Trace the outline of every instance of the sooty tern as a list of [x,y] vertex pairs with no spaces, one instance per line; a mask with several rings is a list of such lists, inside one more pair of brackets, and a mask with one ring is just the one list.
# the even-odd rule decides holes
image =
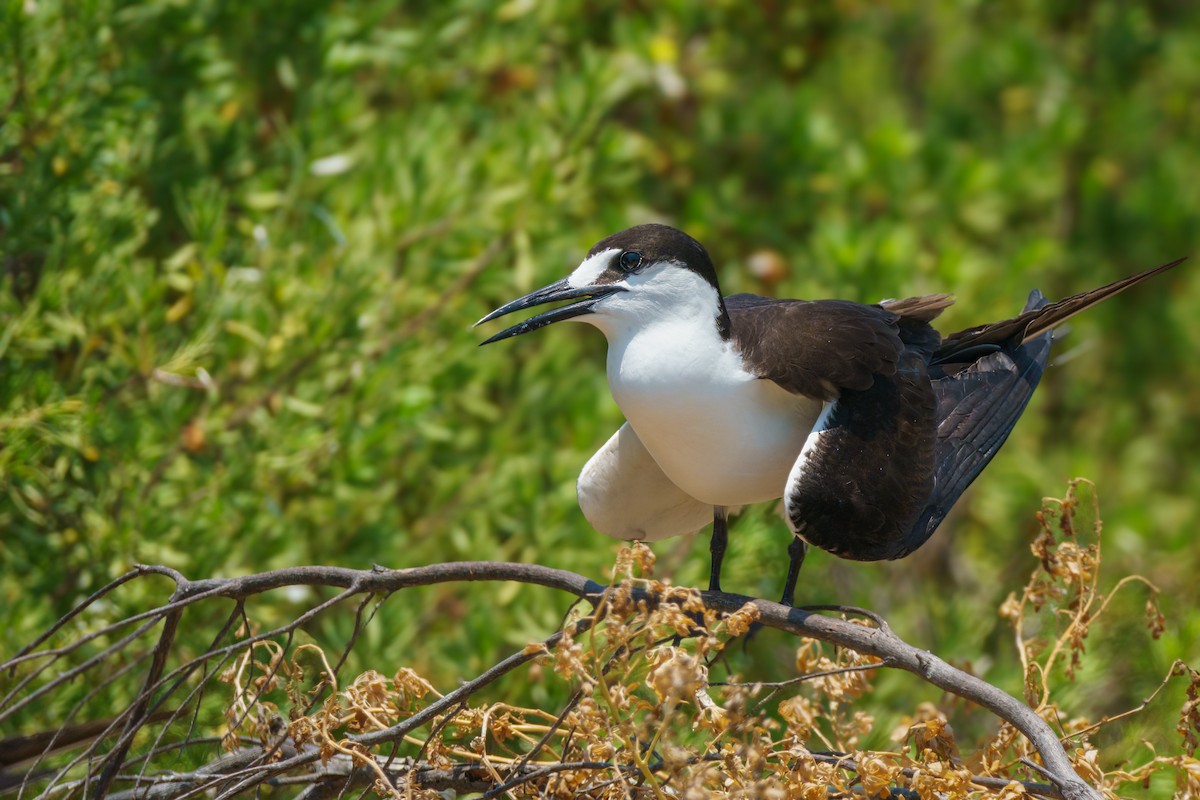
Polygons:
[[743,293],[722,298],[713,265],[704,247],[681,230],[649,223],[601,239],[569,276],[493,311],[477,324],[544,303],[574,301],[514,325],[482,342],[488,344],[573,318],[597,326],[608,339],[607,374],[612,395],[628,420],[584,466],[576,487],[582,512],[599,532],[624,540],[654,540],[696,531],[713,519],[710,590],[717,590],[727,535],[726,508],[782,498],[793,540],[783,602],[790,605],[807,542],[845,558],[866,561],[902,558],[923,544],[1004,442],[1027,404],[1048,362],[1052,328],[1075,314],[1184,260],[1176,261],[1051,304],[1035,289],[1019,316],[942,337],[929,323],[953,302],[951,295],[935,294],[868,305],[842,300],[777,300]]

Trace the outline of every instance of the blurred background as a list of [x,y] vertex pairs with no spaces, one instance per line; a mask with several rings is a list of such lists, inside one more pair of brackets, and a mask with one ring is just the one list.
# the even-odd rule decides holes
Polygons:
[[[952,290],[959,302],[939,321],[944,332],[1015,314],[1033,286],[1055,299],[1178,257],[1200,254],[1200,7],[1188,2],[655,2],[299,2],[270,4],[13,0],[0,10],[0,607],[0,650],[12,653],[83,597],[138,562],[169,564],[194,579],[304,564],[412,566],[457,559],[520,559],[604,577],[617,545],[591,531],[575,504],[575,475],[622,420],[604,380],[604,337],[585,326],[564,326],[479,351],[472,323],[495,306],[566,274],[597,238],[642,221],[669,221],[706,243],[727,292],[862,300]],[[1198,509],[1200,265],[1194,261],[1076,319],[1010,442],[923,551],[900,563],[854,564],[813,552],[803,572],[798,602],[862,604],[883,613],[902,636],[1019,694],[1021,681],[1010,632],[996,609],[1036,565],[1028,550],[1042,496],[1061,496],[1074,475],[1095,481],[1104,522],[1104,585],[1136,571],[1160,586],[1169,629],[1158,641],[1145,631],[1142,590],[1123,592],[1089,641],[1090,661],[1063,699],[1084,717],[1124,711],[1151,693],[1176,659],[1200,660]],[[442,585],[392,600],[363,636],[356,666],[466,676],[556,627],[567,601],[542,589]],[[788,530],[771,504],[749,509],[733,522],[726,588],[776,598],[783,578]],[[705,584],[708,534],[655,544],[660,574],[684,585]],[[1150,711],[1103,735],[1173,745],[1182,691],[1167,690]],[[731,665],[752,679],[789,676],[794,645],[768,631]],[[906,676],[882,676],[873,702],[883,735],[916,701],[940,696]],[[162,600],[138,588],[90,614],[90,625]],[[314,599],[300,591],[257,609],[263,623],[291,617]],[[351,613],[321,617],[307,634],[338,646],[351,625]],[[506,689],[539,703],[537,685]],[[192,620],[197,643],[213,635]]]

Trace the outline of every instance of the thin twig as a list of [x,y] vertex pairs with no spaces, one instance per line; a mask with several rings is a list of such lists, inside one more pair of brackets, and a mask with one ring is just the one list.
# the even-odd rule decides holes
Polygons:
[[1145,709],[1162,691],[1176,675],[1176,671],[1181,665],[1186,666],[1182,661],[1177,659],[1171,666],[1167,674],[1153,692],[1136,706],[1125,711],[1111,716],[1105,715],[1098,721],[1086,727],[1061,737],[1061,741],[1065,742],[1083,736],[1101,727],[1114,721],[1137,713]]
[[709,686],[720,687],[749,687],[755,690],[766,688],[776,689],[785,688],[822,677],[828,677],[857,672],[870,671],[890,666],[894,663],[890,658],[885,658],[879,662],[868,664],[850,666],[808,673],[784,681],[772,682],[710,682]]
[[94,797],[103,798],[121,766],[135,735],[148,718],[148,710],[153,696],[152,691],[163,671],[177,631],[182,611],[176,611],[166,617],[159,641],[155,648],[150,669],[145,679],[143,690],[131,707],[121,737],[105,757],[102,770],[96,784],[91,790]]
[[47,640],[67,623],[79,615],[94,603],[125,583],[144,574],[139,569],[133,569],[115,579],[96,591],[61,617],[44,632],[23,648],[12,658],[5,662],[5,667],[10,670],[18,664],[37,647]]

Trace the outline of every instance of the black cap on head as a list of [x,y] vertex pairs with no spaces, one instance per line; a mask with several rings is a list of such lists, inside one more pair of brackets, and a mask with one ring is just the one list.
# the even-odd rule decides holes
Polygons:
[[596,243],[588,253],[589,257],[611,249],[640,254],[644,265],[665,261],[674,262],[701,275],[719,292],[719,286],[712,262],[704,246],[684,232],[666,225],[652,223],[635,226],[611,235]]

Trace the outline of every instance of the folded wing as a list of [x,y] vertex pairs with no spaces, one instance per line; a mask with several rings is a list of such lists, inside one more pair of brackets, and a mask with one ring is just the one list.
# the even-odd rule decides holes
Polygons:
[[844,301],[775,301],[738,296],[728,299],[733,333],[748,369],[789,391],[825,401],[825,409],[796,460],[784,489],[784,505],[792,531],[809,542],[845,558],[864,560],[894,559],[932,492],[935,454],[936,401],[926,366],[941,338],[928,323],[953,301],[947,295],[931,295],[868,306]]
[[712,521],[713,508],[688,494],[670,480],[655,461],[627,421],[586,463],[577,482],[577,493],[580,507],[588,521],[598,532],[617,539],[650,541],[695,532]]
[[[976,344],[972,350],[959,350],[946,360],[930,365],[930,377],[936,402],[937,428],[932,485],[929,500],[892,558],[899,558],[915,550],[930,537],[962,494],[998,452],[1027,406],[1046,368],[1052,341],[1051,330],[1045,331],[1023,343],[1000,346]],[[1049,304],[1038,290],[1033,290],[1026,304],[1023,315],[1045,307]]]

